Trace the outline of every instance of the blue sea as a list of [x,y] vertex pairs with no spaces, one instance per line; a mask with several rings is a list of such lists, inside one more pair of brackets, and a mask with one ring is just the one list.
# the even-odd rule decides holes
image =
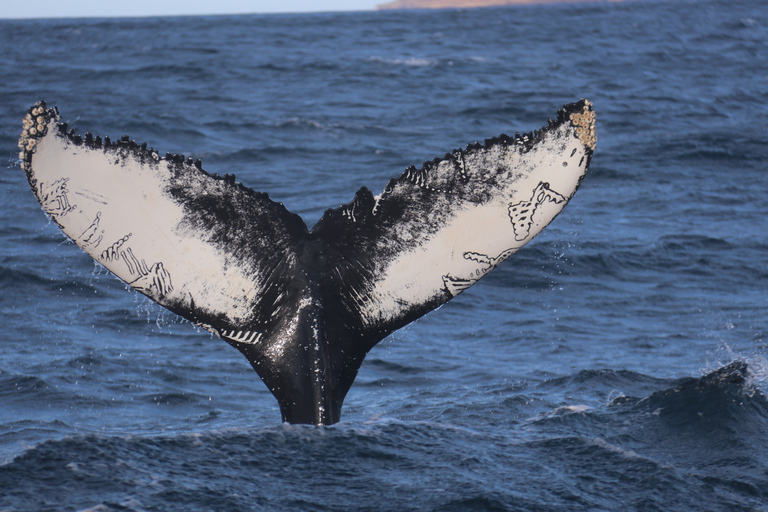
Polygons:
[[[0,454],[0,511],[23,511],[762,511],[768,510],[768,15],[767,0],[650,0],[457,10],[109,19],[0,20]],[[285,204],[312,226],[325,210],[349,202],[360,185],[378,192],[405,169],[477,140],[539,129],[562,105],[585,97],[595,103],[599,141],[588,176],[569,206],[538,238],[461,296],[384,340],[370,352],[345,402],[341,423],[328,427],[281,425],[278,404],[241,354],[223,342],[134,293],[66,239],[35,202],[17,160],[17,142],[26,109],[40,98],[57,107],[70,128],[116,139],[125,134],[158,150],[201,158],[206,171],[227,174]]]

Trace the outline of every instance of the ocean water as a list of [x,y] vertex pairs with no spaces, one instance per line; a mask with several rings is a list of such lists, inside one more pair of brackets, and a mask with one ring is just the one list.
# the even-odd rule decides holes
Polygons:
[[[407,510],[462,511],[751,511],[768,510],[768,4],[764,0],[645,1],[464,10],[119,19],[0,20],[0,504],[0,511],[221,511],[244,510],[372,511]],[[593,100],[598,118],[598,145],[588,176],[570,205],[539,237],[466,293],[380,343],[369,355],[344,404],[342,423],[329,427],[283,425],[274,399],[238,351],[133,293],[65,239],[35,202],[18,164],[16,143],[27,107],[41,99],[57,107],[72,129],[115,138],[126,134],[159,150],[201,158],[208,172],[233,173],[247,186],[266,192],[313,225],[326,209],[348,202],[363,184],[376,192],[405,169],[476,140],[540,128],[561,105],[583,97]]]

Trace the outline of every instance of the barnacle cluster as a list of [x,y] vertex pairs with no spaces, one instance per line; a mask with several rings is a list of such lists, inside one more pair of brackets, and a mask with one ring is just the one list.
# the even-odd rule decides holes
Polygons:
[[581,142],[591,150],[595,149],[597,140],[595,122],[595,113],[591,108],[591,102],[584,100],[583,112],[572,112],[570,115],[570,120],[575,127],[577,136]]
[[23,127],[18,144],[20,151],[19,158],[22,162],[22,168],[28,169],[30,165],[31,154],[38,142],[45,134],[47,130],[47,126],[52,116],[55,116],[55,111],[46,109],[46,103],[41,101],[31,107],[22,122]]

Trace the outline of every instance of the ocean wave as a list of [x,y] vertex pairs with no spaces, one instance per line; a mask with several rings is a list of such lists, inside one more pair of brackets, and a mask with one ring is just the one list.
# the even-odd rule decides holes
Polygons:
[[[596,276],[607,283],[614,281],[663,282],[676,276],[709,277],[726,274],[733,279],[743,279],[755,285],[768,277],[768,272],[749,256],[757,252],[764,252],[761,241],[755,241],[747,248],[720,237],[682,233],[671,233],[659,237],[651,243],[632,243],[623,247],[618,244],[605,245],[600,242],[585,242],[579,250],[568,250],[565,255],[566,264],[560,267],[561,271],[574,276]],[[704,285],[718,287],[715,281]],[[607,276],[612,280],[606,281]]]
[[31,403],[42,412],[31,416],[43,416],[63,405],[72,406],[81,406],[85,404],[81,397],[61,387],[50,379],[35,375],[26,375],[0,370],[0,395],[7,406],[7,419],[22,418],[26,416],[22,412]]
[[378,64],[384,64],[394,66],[417,67],[423,67],[436,66],[439,62],[439,60],[420,57],[394,58],[385,58],[376,56],[372,56],[367,59],[369,63]]
[[417,366],[406,365],[376,358],[370,358],[366,360],[366,366],[369,366],[383,372],[407,375],[419,374],[423,372],[423,369]]
[[747,363],[740,361],[735,361],[699,378],[684,378],[672,388],[656,392],[636,403],[635,408],[656,415],[668,425],[689,429],[701,428],[707,431],[722,429],[744,429],[749,420],[756,420],[764,427],[768,427],[768,400],[762,392],[750,384],[750,374]]
[[[704,132],[686,132],[682,135],[672,136],[658,142],[657,146],[660,153],[680,162],[703,164],[709,166],[719,166],[723,164],[736,165],[742,165],[748,162],[763,160],[766,156],[765,141],[749,131],[737,132],[732,131],[722,132],[715,130],[709,130]],[[721,98],[721,104],[732,102],[740,108],[744,104],[752,103],[754,101],[737,98]],[[733,107],[722,105],[722,118],[729,119],[732,115]]]
[[176,407],[195,406],[205,399],[206,397],[198,394],[185,392],[177,392],[173,393],[169,392],[163,393],[154,393],[137,396],[137,399],[151,405],[162,405],[168,407]]
[[35,395],[46,396],[55,392],[55,387],[50,385],[42,378],[35,376],[14,374],[7,372],[0,372],[0,392],[4,397],[24,401],[28,400]]
[[[701,495],[691,490],[706,484],[713,486],[706,492],[717,510],[729,503],[717,497],[718,489],[731,489],[746,503],[764,498],[760,482],[730,468],[730,473],[699,467],[694,474],[676,469],[647,446],[636,444],[643,431],[654,428],[641,418],[655,416],[631,406],[623,408],[631,419],[611,412],[617,405],[603,412],[585,407],[565,406],[534,422],[519,425],[507,420],[507,433],[488,434],[444,423],[378,418],[358,425],[343,424],[323,428],[285,425],[258,429],[232,429],[203,433],[119,437],[103,435],[72,436],[39,444],[0,467],[0,479],[9,484],[6,502],[13,506],[42,503],[35,484],[42,479],[68,488],[69,507],[82,507],[102,505],[115,507],[128,497],[145,506],[170,510],[198,508],[209,502],[235,509],[259,503],[267,507],[288,510],[324,509],[332,495],[335,510],[354,510],[362,497],[384,505],[376,510],[427,509],[438,510],[464,505],[495,503],[501,510],[514,510],[524,501],[534,510],[542,503],[555,510],[583,510],[612,507],[616,493],[655,507],[671,506],[689,508],[699,502]],[[718,378],[709,378],[715,387],[731,385]],[[338,485],[338,475],[344,475],[344,486]],[[667,444],[678,442],[674,437],[661,442]],[[631,429],[627,435],[621,435],[621,429]],[[705,385],[707,379],[694,379]]]
[[[206,162],[222,163],[239,162],[260,163],[270,161],[265,154],[269,152],[263,148],[246,148],[223,152],[209,153],[205,156],[205,160],[202,167],[206,168]],[[287,148],[276,148],[271,151],[279,153],[287,150]]]
[[6,290],[10,288],[29,289],[27,287],[42,286],[48,289],[55,285],[51,279],[43,276],[31,269],[20,268],[14,265],[10,267],[4,266],[0,266],[0,289]]
[[71,272],[64,276],[51,276],[43,268],[25,268],[21,266],[14,266],[8,267],[0,265],[0,288],[4,293],[12,296],[18,294],[19,298],[28,298],[48,295],[52,292],[59,296],[91,300],[104,298],[110,296],[110,290],[115,288],[115,282],[103,282],[99,280],[94,281],[92,274],[84,272]]
[[575,374],[547,380],[537,386],[538,389],[554,389],[567,388],[569,392],[589,390],[592,394],[597,390],[608,392],[613,392],[618,388],[630,388],[634,390],[656,386],[665,381],[636,372],[627,370],[596,369],[580,370]]

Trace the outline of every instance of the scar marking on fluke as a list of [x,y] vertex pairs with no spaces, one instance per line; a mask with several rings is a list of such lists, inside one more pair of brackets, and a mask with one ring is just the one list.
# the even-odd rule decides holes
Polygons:
[[38,187],[41,206],[49,215],[55,218],[63,217],[75,209],[76,205],[70,204],[68,194],[69,193],[67,185],[69,178],[61,178],[51,183],[38,182]]
[[78,238],[76,243],[82,247],[97,248],[103,239],[103,234],[97,237],[101,216],[101,212],[97,212],[94,220],[84,232]]
[[515,252],[518,248],[511,248],[504,251],[494,258],[490,256],[473,252],[467,252],[463,254],[464,259],[473,261],[479,264],[467,277],[459,278],[448,275],[443,276],[443,280],[446,290],[454,297],[473,285],[490,271],[495,268]]
[[515,234],[515,240],[519,241],[523,241],[530,235],[530,231],[535,222],[534,217],[539,207],[547,201],[557,204],[563,204],[568,202],[567,198],[551,189],[548,183],[540,182],[533,192],[530,200],[520,202],[509,206],[509,215]]

